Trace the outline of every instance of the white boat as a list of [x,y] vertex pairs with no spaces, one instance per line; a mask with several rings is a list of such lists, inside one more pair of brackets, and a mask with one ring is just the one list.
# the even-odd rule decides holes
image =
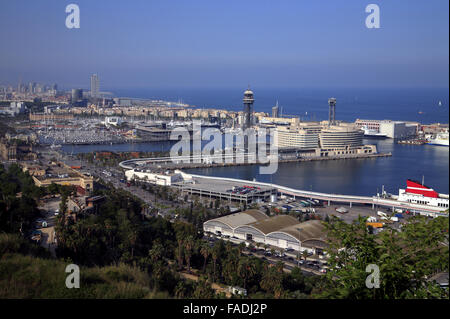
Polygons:
[[449,133],[447,132],[442,132],[444,133],[439,133],[434,137],[432,137],[427,140],[427,144],[431,145],[444,146],[449,146]]
[[387,136],[385,134],[379,133],[379,131],[373,129],[369,129],[367,126],[363,126],[362,129],[364,132],[364,137],[375,138],[386,138]]

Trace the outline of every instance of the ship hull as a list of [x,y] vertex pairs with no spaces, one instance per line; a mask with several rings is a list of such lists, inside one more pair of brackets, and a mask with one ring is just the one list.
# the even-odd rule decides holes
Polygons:
[[431,143],[426,143],[427,145],[438,146],[445,147],[449,147],[449,144],[445,144]]

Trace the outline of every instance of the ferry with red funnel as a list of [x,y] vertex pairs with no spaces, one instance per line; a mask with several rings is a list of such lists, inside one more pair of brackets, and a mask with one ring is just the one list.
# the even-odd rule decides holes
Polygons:
[[399,189],[399,195],[397,200],[400,201],[414,204],[418,204],[437,207],[441,207],[444,211],[449,208],[449,194],[440,194],[431,188],[417,181],[409,179],[407,181],[407,189]]

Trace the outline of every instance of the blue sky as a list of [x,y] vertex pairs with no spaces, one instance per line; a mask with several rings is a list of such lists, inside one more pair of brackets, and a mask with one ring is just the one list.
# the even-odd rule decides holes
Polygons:
[[[159,87],[241,87],[249,84],[264,87],[448,87],[449,67],[449,0],[385,0],[381,1],[369,0],[244,0],[140,0],[128,1],[2,0],[0,14],[0,84],[16,83],[20,77],[25,81],[56,82],[65,87],[88,87],[90,73],[99,73],[102,88]],[[81,28],[69,30],[65,26],[65,6],[71,3],[79,4],[81,14]],[[379,4],[381,12],[381,29],[367,29],[365,7],[370,3]]]

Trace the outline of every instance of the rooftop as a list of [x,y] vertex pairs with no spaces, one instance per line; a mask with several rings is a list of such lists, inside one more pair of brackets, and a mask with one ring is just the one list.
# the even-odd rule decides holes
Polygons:
[[279,231],[279,230],[289,226],[298,224],[298,220],[295,218],[291,216],[285,215],[279,215],[274,217],[263,219],[265,220],[260,220],[253,223],[249,224],[249,226],[252,226],[260,231],[266,235],[270,233],[275,231]]
[[246,211],[225,216],[214,219],[214,221],[218,221],[223,223],[229,226],[234,229],[235,228],[239,226],[250,224],[260,220],[263,220],[268,218],[268,216],[258,210],[248,210]]
[[279,231],[291,235],[296,238],[302,242],[308,240],[314,240],[325,241],[325,227],[320,220],[310,220],[304,222],[289,226],[282,229]]

